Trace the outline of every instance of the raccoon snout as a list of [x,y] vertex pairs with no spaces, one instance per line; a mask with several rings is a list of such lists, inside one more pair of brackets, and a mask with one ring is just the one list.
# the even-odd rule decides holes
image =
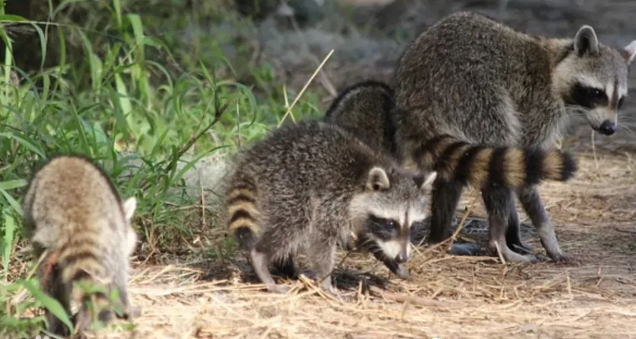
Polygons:
[[610,120],[605,120],[600,126],[598,130],[600,132],[605,135],[611,135],[615,133],[617,128],[616,123]]
[[408,259],[408,255],[406,250],[403,250],[396,256],[395,261],[398,263],[403,263],[407,261]]

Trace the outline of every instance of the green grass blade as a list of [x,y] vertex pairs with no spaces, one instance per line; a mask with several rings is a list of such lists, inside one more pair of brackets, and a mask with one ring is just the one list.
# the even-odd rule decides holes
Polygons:
[[68,5],[76,3],[85,2],[89,0],[64,0],[58,5],[52,13],[51,16],[51,18],[55,17],[57,14],[58,13],[68,6]]
[[15,139],[18,143],[35,153],[39,155],[40,157],[45,158],[45,154],[43,150],[32,142],[22,137],[10,132],[6,132],[4,133],[0,133],[0,138],[3,137],[11,139]]
[[6,47],[7,50],[11,52],[11,49],[12,41],[8,36],[2,27],[0,27],[0,37],[4,43]]
[[18,179],[20,180],[12,180],[8,181],[0,182],[0,189],[6,190],[10,190],[26,186],[27,185],[27,181],[23,179]]
[[21,206],[13,196],[12,196],[5,190],[0,188],[0,192],[15,211],[22,217],[23,215],[22,207]]
[[66,325],[72,334],[73,332],[73,326],[70,321],[68,315],[60,303],[55,299],[45,294],[34,284],[31,281],[21,280],[18,283],[28,290],[35,299],[44,307]]
[[4,232],[2,244],[2,256],[3,273],[5,281],[7,281],[9,264],[9,260],[11,255],[13,245],[15,226],[15,221],[10,213],[3,213],[3,218]]
[[115,11],[118,29],[122,27],[122,17],[121,4],[119,0],[113,0],[113,6]]

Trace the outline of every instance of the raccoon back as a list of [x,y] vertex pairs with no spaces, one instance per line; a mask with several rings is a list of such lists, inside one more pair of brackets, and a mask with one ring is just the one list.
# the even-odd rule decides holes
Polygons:
[[127,269],[126,247],[131,236],[119,196],[108,178],[100,169],[87,159],[73,156],[60,156],[52,159],[36,172],[32,179],[24,201],[25,223],[32,233],[32,239],[38,257],[44,249],[51,255],[55,256],[57,265],[62,268],[62,280],[69,281],[82,271],[97,277],[104,277],[113,273],[108,271],[115,269]]
[[[229,230],[237,239],[243,249],[249,249],[262,228],[268,226],[266,218],[288,218],[285,213],[296,214],[299,209],[306,209],[311,195],[328,193],[341,197],[351,195],[364,186],[365,177],[373,164],[392,164],[391,160],[379,154],[349,133],[333,125],[317,122],[302,122],[294,126],[286,126],[273,131],[263,140],[241,154],[227,194],[226,208]],[[273,201],[285,208],[280,211],[270,211],[266,206],[271,206]]]
[[325,115],[325,121],[335,125],[347,131],[373,148],[393,154],[395,150],[394,141],[395,130],[391,112],[394,106],[393,91],[387,84],[376,81],[368,80],[346,88],[332,103]]

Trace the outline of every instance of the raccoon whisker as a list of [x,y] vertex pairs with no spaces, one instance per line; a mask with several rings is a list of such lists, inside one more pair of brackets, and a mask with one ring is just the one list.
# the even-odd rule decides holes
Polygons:
[[630,116],[622,116],[618,119],[621,124],[630,123],[636,123],[636,117]]
[[367,246],[371,245],[372,247],[376,247],[373,239],[366,237],[365,237],[364,241],[358,243],[358,248],[364,248]]
[[572,113],[580,115],[585,115],[587,111],[585,108],[577,105],[566,105],[566,109],[569,113],[573,114]]
[[621,133],[627,132],[631,134],[629,135],[636,135],[636,131],[635,131],[630,127],[626,125],[619,125],[619,129],[621,130]]

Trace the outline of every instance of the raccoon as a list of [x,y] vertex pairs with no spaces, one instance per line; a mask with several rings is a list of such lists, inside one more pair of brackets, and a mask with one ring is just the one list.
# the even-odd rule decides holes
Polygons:
[[[529,169],[536,169],[547,163],[533,160],[538,152],[549,151],[554,147],[571,112],[585,115],[592,128],[605,135],[612,135],[617,129],[617,112],[626,97],[628,68],[636,53],[636,41],[621,49],[616,49],[600,44],[593,29],[588,26],[582,26],[573,39],[556,39],[530,36],[516,31],[479,14],[460,12],[446,17],[425,31],[409,45],[401,57],[394,77],[396,107],[394,111],[396,126],[396,139],[401,160],[414,166],[426,166],[419,162],[433,140],[442,136],[454,137],[458,143],[441,155],[456,154],[472,145],[479,148],[494,147],[491,159],[502,158],[501,147],[521,147],[535,155],[527,157],[506,153],[504,166],[524,166]],[[498,247],[507,260],[522,262],[535,260],[532,255],[521,255],[529,248],[520,239],[518,217],[515,210],[515,191],[537,230],[543,246],[554,261],[569,259],[560,248],[552,225],[539,196],[536,181],[531,180],[514,189],[499,180],[488,180],[481,192],[489,215],[490,235],[489,247],[493,250]],[[433,188],[430,241],[439,242],[449,237],[450,222],[460,197],[466,176],[440,176]],[[464,159],[457,166],[469,171],[481,152],[473,148],[473,153],[464,153]],[[472,173],[472,177],[491,176],[503,168],[492,165],[487,173]],[[523,161],[516,164],[507,162],[514,159]]]
[[[493,183],[514,187],[537,183],[543,180],[567,181],[576,171],[576,164],[569,154],[556,151],[546,152],[531,149],[527,150],[511,148],[498,150],[492,163],[494,148],[480,147],[473,147],[448,135],[443,135],[422,144],[415,154],[415,161],[422,167],[434,168],[440,175],[440,179],[456,177],[461,184],[481,189]],[[350,132],[378,151],[397,157],[394,140],[395,134],[394,129],[395,123],[392,112],[394,106],[393,91],[386,84],[373,81],[366,81],[345,89],[333,103],[326,114],[325,120]],[[412,240],[418,244],[423,238],[423,224],[412,228]],[[470,249],[463,246],[454,245],[450,253],[460,253]],[[413,164],[404,165],[417,169]],[[491,165],[495,167],[491,174]],[[395,266],[387,263],[388,267]]]
[[391,112],[394,106],[394,92],[386,83],[372,80],[367,80],[351,86],[342,91],[330,106],[325,115],[325,122],[333,124],[347,131],[374,149],[391,155],[395,155],[394,130],[395,124],[392,120],[393,116]]
[[293,265],[293,257],[301,250],[307,254],[314,275],[321,283],[322,289],[337,295],[331,281],[336,245],[348,243],[351,234],[365,241],[365,245],[396,272],[404,272],[402,265],[410,256],[409,229],[413,223],[424,219],[427,198],[436,173],[416,176],[399,168],[393,160],[374,150],[347,132],[335,126],[319,122],[304,122],[294,126],[286,126],[274,131],[242,155],[230,183],[226,201],[229,232],[233,233],[242,250],[249,251],[252,265],[259,278],[271,292],[286,293],[290,288],[275,283],[268,269],[268,263],[284,261]]
[[[130,198],[122,202],[115,188],[105,173],[88,159],[82,157],[65,155],[52,158],[34,174],[24,199],[24,225],[31,235],[36,258],[46,255],[39,270],[40,285],[43,291],[59,301],[68,314],[72,314],[72,305],[80,305],[79,310],[74,317],[76,331],[84,331],[95,317],[105,322],[114,317],[110,307],[110,294],[114,289],[119,292],[119,305],[125,312],[124,317],[128,316],[129,305],[127,291],[129,258],[135,248],[137,237],[130,223],[136,208],[136,198]],[[47,311],[46,318],[51,332],[61,335],[68,335],[67,329],[57,317]],[[80,287],[73,284],[83,282],[103,288],[102,292],[93,294],[93,298],[82,293]],[[93,309],[85,304],[92,299],[94,307],[103,309],[97,314],[93,314]]]

